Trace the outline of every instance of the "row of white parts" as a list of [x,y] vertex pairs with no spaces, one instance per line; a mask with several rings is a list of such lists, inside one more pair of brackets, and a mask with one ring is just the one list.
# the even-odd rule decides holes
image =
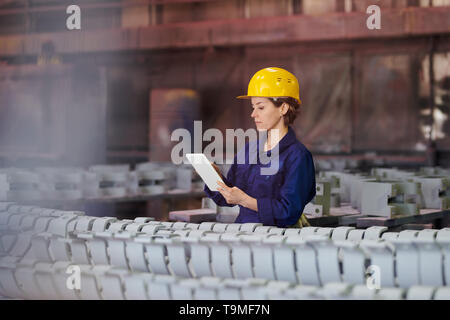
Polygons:
[[[46,251],[45,248],[49,246],[48,243],[57,251],[64,252],[68,244],[63,244],[58,237],[65,237],[69,232],[74,231],[114,232],[124,230],[135,232],[142,232],[147,234],[166,235],[176,235],[197,237],[201,237],[209,232],[210,228],[202,228],[205,230],[198,230],[194,228],[200,225],[190,224],[195,227],[189,230],[189,224],[179,223],[171,223],[152,221],[148,221],[152,218],[137,218],[134,220],[117,220],[114,218],[100,218],[85,216],[79,217],[72,215],[66,215],[62,217],[54,218],[51,223],[46,219],[42,221],[47,223],[48,229],[42,230],[47,225],[43,223],[38,223],[36,228],[31,232],[21,233],[18,237],[18,241],[15,242],[15,246],[10,246],[9,254],[15,256],[23,256],[30,247],[32,236],[37,232],[42,232],[35,243],[35,247],[43,244],[38,252]],[[331,236],[330,228],[315,228],[311,227],[302,229],[300,233],[295,233],[285,232],[296,237],[307,238],[314,235],[318,235]],[[342,227],[334,230],[332,239],[340,239],[361,240],[356,237],[352,237],[352,231],[361,231],[359,230],[351,230],[351,228]],[[369,230],[375,228],[370,228],[364,233],[373,235],[372,238],[377,239],[376,233],[381,230]],[[242,229],[250,231],[256,227],[253,223],[246,225],[242,225]],[[273,236],[273,233],[261,233],[261,238]],[[108,238],[108,234],[100,236]],[[53,256],[50,253],[43,256]],[[124,234],[118,237],[124,237]]]
[[[372,227],[365,230],[357,229],[350,227],[326,228],[312,227],[308,227],[300,229],[288,229],[273,227],[263,226],[257,223],[239,224],[234,223],[230,224],[210,222],[206,222],[199,224],[180,222],[155,222],[153,223],[162,225],[167,228],[177,230],[181,229],[208,230],[216,232],[237,232],[241,231],[258,233],[262,234],[293,235],[308,236],[313,234],[322,235],[327,235],[334,240],[344,240],[359,241],[363,239],[375,240],[380,238],[388,240],[398,238],[411,239],[416,237],[418,238],[431,239],[450,238],[450,228],[440,230],[426,229],[421,231],[413,230],[406,230],[398,233],[394,232],[387,232],[387,227]],[[22,216],[16,214],[20,213],[28,213],[49,216],[59,216],[65,214],[73,214],[82,215],[85,213],[79,212],[61,211],[57,210],[37,208],[30,206],[21,206],[8,203],[0,203],[0,210],[7,208],[7,214],[0,214],[0,225],[7,224],[13,229],[18,229],[21,222],[26,228],[33,220],[33,216],[26,219]],[[134,222],[150,221],[154,219],[146,217],[136,218]],[[128,226],[138,232],[142,226],[138,225]],[[129,222],[130,220],[124,220]]]
[[[440,230],[432,229],[425,229],[420,231],[416,230],[406,230],[399,232],[387,232],[388,228],[384,227],[376,226],[365,229],[357,229],[353,227],[345,227],[329,228],[311,227],[286,229],[282,228],[263,226],[256,224],[228,224],[209,222],[204,222],[197,228],[200,230],[211,230],[217,232],[239,232],[237,231],[253,232],[259,234],[267,234],[296,236],[325,235],[334,240],[348,240],[356,242],[363,240],[372,240],[383,239],[387,240],[394,239],[411,239],[415,238],[426,239],[442,239],[446,238],[450,239],[450,228],[445,228]],[[178,229],[186,227],[191,229],[193,224],[181,223],[174,223],[171,226],[169,222],[168,227]]]
[[[84,216],[84,212],[74,211],[65,211],[50,209],[39,208],[30,206],[21,206],[10,204],[6,207],[8,203],[0,203],[0,210],[6,208],[9,210],[0,212],[0,255],[4,255],[12,250],[15,245],[17,251],[22,252],[29,247],[32,235],[45,232],[60,236],[65,236],[68,232],[77,230],[82,231],[103,231],[109,228],[112,231],[119,230],[125,226],[130,230],[138,230],[155,219],[148,217],[141,217],[134,220],[117,220],[117,218],[105,217],[96,217]],[[13,255],[21,255],[17,252]],[[161,223],[155,223],[160,225]]]
[[[5,225],[11,230],[23,231],[32,228],[35,221],[39,216],[52,217],[58,217],[64,215],[71,215],[75,214],[80,216],[85,214],[83,212],[63,211],[51,209],[37,208],[38,207],[17,205],[10,203],[0,203],[0,225]],[[252,232],[258,227],[262,227],[264,231],[269,230],[257,223],[239,224],[209,223],[198,224],[179,222],[160,222],[156,221],[153,223],[169,229],[179,230],[180,229],[190,229],[211,230],[215,232],[235,232],[239,231]],[[154,220],[153,218],[147,217],[139,217],[134,220],[118,220],[116,224],[122,226],[125,224],[135,224],[127,226],[127,230],[137,231],[142,232],[143,224]],[[272,228],[276,231],[270,232],[273,234],[282,234],[285,229]],[[83,224],[88,221],[92,224],[95,218],[86,216],[87,220],[83,219]],[[77,221],[72,221],[72,227]],[[83,230],[91,230],[84,228]]]
[[[32,228],[37,218],[42,216],[49,217],[59,217],[63,215],[76,215],[80,216],[85,214],[83,212],[63,211],[51,209],[47,209],[30,206],[22,206],[9,203],[0,203],[0,225],[6,226],[11,230],[23,231]],[[155,221],[154,224],[160,225],[166,228],[175,230],[184,229],[190,229],[211,230],[215,232],[235,232],[239,231],[252,232],[258,227],[263,228],[263,233],[270,229],[257,223],[241,224],[207,223],[198,224],[179,222],[161,222]],[[127,226],[127,230],[142,231],[143,223],[155,220],[153,218],[145,217],[140,217],[133,220],[118,220],[117,223],[121,225],[135,223],[131,226]],[[269,232],[273,234],[282,234],[285,229],[272,228],[276,231]],[[92,224],[96,217],[91,217],[85,216],[87,220],[83,219],[83,224],[88,221]],[[73,226],[77,221],[71,221]],[[85,228],[82,230],[91,230]]]
[[[80,252],[84,252],[82,255],[84,263],[89,263],[84,243],[85,239],[109,239],[110,245],[115,246],[118,238],[122,241],[138,235],[151,235],[155,234],[161,237],[176,236],[181,236],[202,237],[205,233],[215,233],[207,230],[180,229],[176,230],[167,228],[165,222],[148,221],[152,218],[137,218],[134,220],[117,220],[114,218],[100,218],[85,216],[81,217],[65,215],[60,217],[47,220],[42,220],[38,222],[33,230],[16,234],[16,241],[4,241],[9,249],[2,255],[9,255],[17,257],[37,257],[46,261],[66,260],[70,261],[72,255],[77,256]],[[98,263],[98,254],[91,259],[93,263]],[[69,236],[73,231],[76,235],[75,239]],[[83,249],[79,250],[80,241]],[[76,241],[77,237],[84,240]],[[268,234],[260,237],[272,236]]]
[[[134,220],[124,220],[118,221],[113,218],[78,217],[75,215],[68,215],[66,211],[65,217],[60,217],[50,224],[48,219],[41,219],[41,223],[37,223],[38,231],[44,231],[39,226],[44,227],[50,225],[48,234],[44,235],[47,239],[53,235],[66,236],[67,232],[73,230],[84,231],[88,230],[101,231],[108,229],[108,231],[127,230],[137,231],[142,229],[151,234],[155,233],[164,235],[176,233],[183,235],[189,235],[189,229],[178,229],[188,227],[194,229],[203,225],[179,223],[170,223],[150,221],[150,218],[138,218]],[[381,233],[386,228],[375,227],[364,230],[355,230],[347,227],[335,228],[337,229],[323,228],[304,228],[298,233],[299,229],[287,229],[287,234],[303,234],[304,239],[309,235],[318,234],[331,235],[332,239],[348,239],[353,241],[357,241],[361,238],[377,239]],[[15,256],[20,256],[24,254],[30,246],[32,237],[35,232],[26,232],[20,234],[17,242],[14,237],[3,234],[2,241],[5,248],[11,248],[11,250],[5,250],[5,252]],[[407,230],[398,234],[400,238],[411,239],[415,237],[427,239],[436,236],[448,234],[448,229],[438,231],[436,230],[427,230],[419,231]],[[66,252],[67,245],[59,241],[52,241],[51,244],[56,245],[57,251]],[[240,225],[241,229],[246,226],[249,231],[259,228],[254,224]],[[214,229],[211,222],[206,229],[204,224],[203,229],[207,230]],[[164,227],[174,227],[176,231],[164,230]],[[49,241],[44,241],[44,250],[39,250],[44,252]],[[42,241],[37,241],[34,245],[42,244]],[[192,232],[196,237],[202,235]],[[358,234],[358,238],[351,235]],[[391,237],[387,239],[392,239],[395,237]],[[11,244],[15,244],[14,248]]]
[[[124,220],[118,221],[113,218],[79,217],[75,215],[64,215],[52,220],[52,224],[46,218],[36,225],[44,227],[48,224],[49,229],[40,231],[49,231],[39,235],[39,239],[33,242],[35,247],[35,251],[39,252],[41,257],[45,256],[48,261],[54,261],[51,251],[60,252],[59,256],[63,257],[62,259],[70,261],[67,241],[61,241],[60,237],[65,237],[69,231],[75,230],[78,231],[102,231],[107,230],[111,232],[122,230],[130,230],[132,231],[143,230],[150,234],[166,235],[172,234],[189,235],[196,237],[201,237],[203,233],[201,230],[192,232],[191,229],[179,229],[175,231],[164,230],[164,227],[175,226],[178,224],[153,222],[150,218],[138,218],[134,220]],[[18,240],[3,241],[11,250],[6,250],[6,253],[15,256],[23,256],[31,246],[34,232],[25,232],[18,235]],[[358,240],[360,239],[351,237],[353,231],[360,231],[364,232],[364,240],[369,235],[376,240],[383,228],[376,227],[365,230],[353,230],[344,227],[334,229],[332,235],[341,235],[343,239]],[[400,240],[404,234],[406,239],[410,236],[419,235],[418,239],[421,239],[420,234],[425,235],[424,240],[428,234],[440,234],[442,230],[438,233],[424,232],[431,230],[416,231],[408,230],[400,233]],[[308,238],[308,235],[319,234],[320,231],[329,231],[329,228],[302,228],[304,238]],[[2,239],[15,239],[7,235],[3,235]],[[180,223],[179,227],[186,227],[187,224]],[[90,263],[87,258],[84,263]],[[330,235],[329,233],[323,232],[324,235]],[[249,228],[255,228],[254,224]],[[265,235],[270,237],[270,233]],[[107,234],[102,237],[108,237]],[[46,250],[50,248],[53,250]]]
[[4,212],[0,212],[0,256],[4,255],[9,252],[12,248],[20,242],[23,244],[23,240],[27,239],[28,244],[31,240],[31,237],[36,234],[41,232],[45,232],[50,229],[61,236],[65,236],[67,232],[66,222],[62,224],[63,228],[57,227],[58,222],[65,221],[70,221],[73,225],[80,217],[83,218],[84,213],[77,211],[64,211],[48,209],[34,208],[30,208],[30,212],[26,213]]
[[[375,226],[367,229],[356,229],[352,227],[323,228],[317,227],[310,227],[289,229],[265,226],[258,223],[252,223],[240,224],[234,223],[228,224],[224,223],[206,222],[200,224],[180,222],[166,222],[152,221],[152,224],[159,225],[166,229],[181,230],[199,230],[212,231],[218,233],[232,233],[241,232],[261,234],[297,236],[306,237],[312,235],[323,235],[327,236],[333,240],[348,240],[356,242],[363,240],[372,240],[383,239],[387,240],[394,239],[412,239],[416,238],[423,239],[442,239],[446,238],[450,239],[450,228],[446,228],[439,230],[434,229],[414,230],[406,230],[399,232],[387,232],[388,228]],[[142,221],[150,221],[153,219],[144,217],[133,220],[126,220],[118,221],[118,223],[139,223],[128,226],[124,229],[131,231],[144,232],[143,228]]]
[[[57,252],[58,252],[55,256],[59,255],[60,259],[69,260],[70,262],[70,259],[67,252],[72,252],[67,250],[67,244],[59,238],[53,238],[54,241],[49,240],[48,237],[55,233],[62,236],[66,233],[65,232],[62,234],[57,230],[49,234],[45,235],[36,241],[33,241],[34,246],[37,253],[38,251],[39,256],[47,261],[52,261],[51,255],[52,257],[51,251]],[[112,230],[121,230],[124,226],[133,225],[130,221],[117,221],[110,225]],[[58,223],[54,223],[53,226],[59,227],[65,223],[69,225],[69,221],[64,217],[57,220]],[[117,255],[117,252],[110,255],[114,257],[118,255],[119,258],[115,261],[127,261],[123,254],[122,255],[119,250]],[[31,240],[29,236],[27,241],[22,241],[15,247],[22,248],[26,247],[26,243],[30,243]],[[99,257],[107,257],[107,254],[102,255],[94,254],[94,260]],[[156,233],[165,232],[169,234],[172,232],[165,230],[161,230]],[[153,226],[151,225],[147,227],[153,228],[153,230],[157,230],[158,226]],[[121,243],[116,239],[113,241],[109,241],[114,244]],[[109,234],[104,234],[99,237],[109,237]],[[86,219],[97,219],[92,217],[86,217]],[[118,237],[122,237],[124,240],[124,233]],[[27,237],[26,233],[22,238]],[[107,222],[103,220],[103,224]],[[25,242],[25,246],[21,245]],[[19,256],[21,254],[13,254]],[[101,258],[100,259],[100,264],[102,262]],[[88,262],[86,258],[85,263]],[[86,251],[85,249],[80,252]],[[88,226],[88,223],[84,224]],[[183,232],[180,229],[179,232]],[[104,244],[103,247],[107,247]],[[48,248],[53,250],[47,250]],[[18,250],[14,250],[15,253]],[[102,250],[105,252],[107,250]],[[65,230],[66,228],[61,229]],[[122,246],[125,244],[121,244]],[[50,251],[49,253],[46,252]]]
[[[132,231],[143,229],[147,230],[150,227],[158,226],[159,228],[163,228],[159,222],[155,223],[152,218],[137,218],[134,220],[117,220],[117,218],[107,217],[102,217],[80,216],[79,215],[67,213],[58,217],[50,216],[27,216],[22,220],[22,224],[15,225],[11,224],[6,232],[3,230],[0,243],[3,250],[3,255],[0,250],[0,255],[23,256],[28,252],[34,239],[44,238],[49,239],[64,238],[68,237],[70,232],[85,231],[102,232],[107,230],[112,233],[118,231],[126,229]],[[56,246],[62,243],[53,242]],[[32,223],[25,222],[25,218]]]
[[[24,217],[29,216],[30,222],[38,216],[50,216],[57,217],[66,214],[71,214],[84,215],[84,212],[63,211],[51,209],[47,209],[28,206],[10,205],[7,210],[2,212],[1,202],[0,205],[0,225],[6,225],[13,230],[21,230],[25,227],[28,227],[29,224],[22,225]],[[211,230],[215,232],[235,232],[239,231],[254,232],[257,227],[263,228],[257,232],[262,233],[266,233],[270,228],[266,227],[262,227],[262,224],[256,223],[241,224],[209,223],[198,224],[181,222],[160,222],[156,221],[154,222],[167,228],[172,228],[176,230],[181,229],[190,229]],[[152,221],[155,219],[148,217],[138,217],[133,222],[142,223],[142,221]],[[285,229],[277,228],[272,228],[275,231],[269,232],[273,234],[283,234]],[[135,225],[136,231],[141,231],[138,225]],[[129,223],[134,220],[121,220]]]
[[10,255],[19,257],[23,256],[32,249],[33,252],[37,252],[40,257],[46,260],[56,260],[53,256],[58,257],[58,253],[64,253],[62,259],[67,259],[67,243],[66,238],[70,232],[84,232],[91,231],[95,233],[102,232],[107,232],[102,236],[107,237],[118,231],[140,232],[144,234],[172,235],[186,235],[199,236],[206,231],[187,229],[174,230],[166,228],[170,223],[152,221],[152,218],[137,218],[134,220],[117,220],[116,218],[104,217],[100,218],[96,217],[84,216],[79,217],[75,215],[66,214],[58,217],[36,217],[33,230],[24,230],[19,233],[15,232],[3,234],[2,239],[3,246],[5,249],[3,255]]
[[[65,211],[52,209],[48,209],[31,206],[10,205],[7,210],[2,210],[1,206],[5,203],[0,203],[0,226],[7,226],[11,229],[21,230],[20,226],[28,224],[32,225],[32,221],[38,217],[57,217],[65,215],[69,215],[84,216],[84,212],[78,211]],[[21,221],[26,218],[31,221]]]
[[[52,217],[32,216],[34,224],[29,225],[33,228],[27,228],[29,223],[17,227],[11,226],[14,231],[7,233],[3,233],[1,239],[2,247],[6,248],[1,255],[24,256],[29,250],[33,242],[37,252],[45,252],[48,246],[52,247],[54,251],[65,252],[67,245],[62,241],[71,232],[84,232],[88,231],[97,232],[107,232],[106,236],[118,231],[128,231],[134,233],[139,232],[144,234],[173,235],[183,235],[200,236],[206,230],[195,230],[199,226],[195,224],[193,229],[186,228],[184,229],[170,229],[171,223],[153,221],[153,218],[137,218],[134,220],[117,220],[116,218],[104,217],[77,216],[72,214],[67,214],[57,217]],[[51,252],[47,256],[52,257]],[[17,230],[23,231],[20,234]]]
[[[133,220],[126,219],[122,220],[112,217],[102,217],[84,216],[84,212],[72,211],[62,211],[47,209],[39,209],[39,214],[29,213],[23,213],[17,214],[13,213],[9,213],[2,215],[0,211],[0,226],[3,231],[15,231],[19,232],[36,230],[42,232],[42,228],[36,228],[40,218],[46,218],[45,221],[58,220],[60,223],[60,227],[53,230],[54,234],[59,234],[77,230],[84,231],[96,230],[97,225],[103,226],[105,221],[107,221],[106,228],[114,231],[126,228],[131,231],[139,231],[149,223],[162,226],[167,228],[173,223],[158,222],[150,217],[140,217]],[[102,226],[101,231],[105,230]]]
[[[109,300],[244,300],[329,299],[377,299],[446,300],[450,299],[450,288],[446,287],[414,286],[408,289],[393,288],[371,289],[364,285],[354,285],[343,283],[329,283],[322,287],[314,286],[301,286],[283,281],[272,281],[264,279],[224,279],[213,277],[204,277],[197,279],[189,279],[172,276],[141,273],[135,273],[123,269],[104,266],[73,265],[67,262],[48,263],[33,261],[17,263],[12,260],[7,264],[3,262],[0,266],[0,294],[6,297],[24,299],[47,299],[96,300],[100,299]],[[79,268],[79,283],[69,278],[69,274],[74,272],[75,268]]]
[[[288,229],[273,227],[263,226],[257,223],[241,224],[234,223],[230,224],[211,222],[206,222],[199,224],[180,222],[160,222],[160,224],[168,228],[172,228],[176,230],[183,229],[194,229],[205,230],[223,233],[224,232],[238,232],[238,231],[284,235],[299,235],[304,236],[314,234],[323,234],[328,235],[335,240],[343,240],[347,239],[354,240],[360,240],[364,236],[364,232],[350,227],[332,228],[322,228],[312,227],[300,229]],[[27,214],[27,213],[50,216],[56,216],[64,214],[66,212],[50,209],[45,209],[28,206],[22,206],[11,203],[0,203],[0,211],[8,210],[0,215],[0,225],[5,224],[10,225],[12,229],[18,229],[23,217],[14,215],[21,213]],[[381,228],[370,232],[365,237],[374,238],[379,237],[386,229]],[[32,217],[24,222],[32,221]],[[136,218],[139,219],[148,219],[146,218]],[[28,226],[29,223],[24,225]]]
[[[64,237],[71,231],[105,231],[112,232],[123,230],[152,234],[156,233],[165,235],[172,234],[188,235],[190,233],[194,236],[201,225],[197,224],[193,224],[151,221],[154,218],[137,218],[134,220],[118,220],[114,218],[105,217],[101,218],[86,216],[77,216],[77,212],[68,212],[36,208],[24,206],[20,206],[21,213],[16,213],[20,210],[11,210],[8,214],[3,216],[3,227],[6,223],[8,233],[2,232],[1,242],[3,249],[0,253],[3,255],[9,254],[15,256],[21,256],[25,254],[31,245],[32,236],[37,234],[47,239],[55,236]],[[259,224],[232,224],[232,226],[239,226],[240,230],[253,231]],[[199,234],[206,230],[212,229],[203,225],[203,230],[198,230]],[[228,232],[238,229],[228,228]],[[15,209],[20,207],[19,206],[9,208]],[[220,231],[216,227],[214,231]],[[35,243],[38,245],[39,241]]]
[[[261,234],[297,236],[305,237],[313,235],[324,235],[333,240],[348,240],[356,242],[363,240],[372,240],[383,239],[387,240],[394,239],[412,239],[416,238],[423,239],[442,239],[446,238],[450,239],[450,228],[446,228],[439,230],[434,229],[414,230],[406,230],[399,232],[387,232],[388,228],[376,226],[365,229],[356,229],[352,227],[323,228],[317,227],[294,228],[289,229],[266,226],[256,223],[239,224],[235,223],[228,224],[224,223],[208,222],[204,222],[200,224],[180,222],[160,222],[166,229],[183,230],[187,229],[212,231],[218,233],[232,233],[241,232]],[[158,220],[153,223],[158,224]]]
[[[61,212],[72,212],[70,211],[64,211],[60,210],[43,208],[35,206],[29,205],[22,205],[12,202],[0,202],[0,212],[21,213],[28,213],[32,212],[36,214],[39,214],[40,210],[63,211]],[[39,211],[32,211],[33,209]]]
[[78,264],[111,265],[137,271],[191,277],[214,276],[229,278],[261,278],[313,285],[344,281],[353,284],[364,284],[367,267],[372,265],[379,268],[381,285],[389,287],[399,286],[405,288],[418,284],[438,286],[450,284],[450,241],[446,239],[438,240],[416,239],[393,239],[388,242],[383,240],[364,240],[359,243],[348,241],[333,241],[324,236],[313,235],[309,237],[248,234],[215,233],[198,230],[190,231],[197,236],[186,237],[182,234],[166,230],[158,231],[151,235],[120,230],[114,233],[108,232],[77,232],[71,238],[49,237],[41,234],[34,238],[27,258],[34,258],[46,262],[61,261],[71,261]]

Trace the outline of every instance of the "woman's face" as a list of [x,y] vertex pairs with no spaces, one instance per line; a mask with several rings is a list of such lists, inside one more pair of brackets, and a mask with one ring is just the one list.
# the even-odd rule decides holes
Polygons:
[[252,97],[251,99],[253,110],[251,116],[254,120],[258,131],[263,131],[270,130],[276,128],[280,129],[284,126],[283,111],[283,107],[277,108],[269,99],[260,97]]

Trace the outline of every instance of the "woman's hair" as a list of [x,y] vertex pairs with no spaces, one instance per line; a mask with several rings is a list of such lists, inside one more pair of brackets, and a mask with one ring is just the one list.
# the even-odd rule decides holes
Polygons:
[[289,97],[285,98],[269,98],[269,99],[277,108],[281,107],[283,103],[284,103],[288,104],[289,108],[287,112],[284,116],[284,124],[287,126],[291,125],[300,113],[300,105],[296,99]]

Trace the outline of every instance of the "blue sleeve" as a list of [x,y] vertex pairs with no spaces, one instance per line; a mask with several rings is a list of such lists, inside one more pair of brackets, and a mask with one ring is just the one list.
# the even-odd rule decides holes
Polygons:
[[285,227],[293,225],[297,222],[303,212],[304,208],[314,197],[316,193],[315,170],[312,156],[309,152],[305,152],[294,159],[285,172],[284,183],[281,188],[279,199],[263,198],[257,199],[258,212],[261,222],[265,225],[276,225],[280,227]]
[[[204,191],[207,196],[208,197],[212,199],[218,206],[225,207],[225,206],[229,207],[233,207],[236,205],[231,205],[227,203],[224,197],[218,192],[211,191],[205,183],[205,186]],[[233,187],[234,186],[236,167],[236,161],[234,161],[227,174],[227,178],[223,176],[223,180],[225,184],[229,187]]]

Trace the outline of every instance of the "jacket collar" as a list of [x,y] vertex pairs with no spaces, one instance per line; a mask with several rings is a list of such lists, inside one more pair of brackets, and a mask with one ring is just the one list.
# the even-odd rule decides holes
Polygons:
[[[289,125],[287,134],[280,140],[278,144],[279,150],[279,154],[280,154],[287,148],[292,144],[296,142],[297,140],[295,132],[292,128],[291,125],[290,127]],[[257,144],[258,151],[259,153],[260,143]],[[269,156],[271,152],[270,150],[267,152]],[[263,146],[262,142],[261,145],[262,146]]]

